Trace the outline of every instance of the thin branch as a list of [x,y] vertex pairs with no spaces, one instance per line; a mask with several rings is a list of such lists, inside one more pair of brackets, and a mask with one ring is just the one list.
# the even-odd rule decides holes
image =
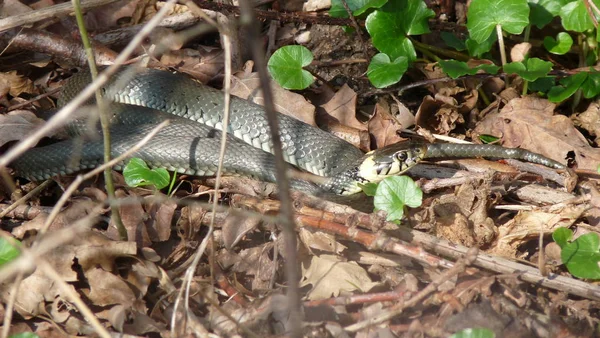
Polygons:
[[[23,25],[35,23],[39,21],[53,17],[65,15],[69,14],[73,12],[73,5],[70,3],[64,3],[17,15],[13,15],[3,19],[0,19],[0,32]],[[83,9],[87,9],[112,3],[118,0],[85,0],[81,5]]]
[[245,27],[248,33],[252,53],[257,69],[264,97],[265,109],[269,126],[275,159],[276,177],[279,188],[279,197],[281,201],[281,218],[286,254],[286,272],[288,287],[287,291],[290,324],[289,333],[291,337],[302,337],[301,329],[302,317],[300,308],[299,283],[297,251],[297,243],[295,229],[294,215],[290,193],[290,184],[286,172],[286,164],[284,160],[279,129],[278,117],[274,107],[269,77],[266,68],[266,61],[261,47],[258,26],[249,0],[244,0],[240,2],[242,13],[240,20],[241,27]]

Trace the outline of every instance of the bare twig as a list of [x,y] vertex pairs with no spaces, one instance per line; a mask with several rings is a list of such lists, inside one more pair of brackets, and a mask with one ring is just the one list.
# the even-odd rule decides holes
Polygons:
[[[30,24],[46,19],[57,16],[65,15],[73,12],[73,5],[70,3],[63,3],[33,11],[8,17],[0,20],[0,32],[23,25]],[[82,8],[86,9],[100,6],[114,2],[118,0],[87,0],[82,2]]]
[[9,213],[20,205],[24,204],[27,201],[32,197],[36,195],[42,190],[48,186],[52,181],[53,180],[46,180],[41,184],[36,187],[24,196],[19,199],[12,204],[1,212],[0,213],[0,219],[4,217]]
[[266,68],[266,61],[259,42],[259,26],[256,22],[253,11],[248,0],[240,1],[242,14],[240,18],[241,26],[247,29],[253,57],[257,68],[264,97],[264,107],[267,114],[275,158],[276,178],[279,185],[279,197],[281,201],[281,220],[286,251],[285,257],[287,261],[285,265],[288,285],[288,304],[290,313],[289,318],[290,322],[289,333],[292,337],[301,337],[301,318],[299,289],[298,285],[299,281],[297,253],[297,243],[295,229],[294,215],[290,193],[290,184],[286,172],[286,164],[283,157],[282,144],[279,131],[278,117],[274,107],[269,77]]

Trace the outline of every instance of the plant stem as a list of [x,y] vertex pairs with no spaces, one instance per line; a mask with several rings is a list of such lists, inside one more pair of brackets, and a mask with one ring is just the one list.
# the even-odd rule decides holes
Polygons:
[[440,55],[444,57],[449,57],[456,60],[463,61],[467,61],[471,58],[469,56],[462,53],[446,49],[436,47],[431,45],[425,44],[414,39],[410,38],[411,41],[416,48],[420,50],[427,50],[436,54],[436,55]]
[[[501,25],[496,25],[496,29],[498,40],[499,48],[501,59],[501,63],[503,67],[506,65],[507,61],[505,47],[502,31],[502,29]],[[509,85],[509,80],[508,76],[505,77],[505,82],[507,88]]]
[[[97,77],[98,73],[92,48],[84,22],[79,0],[72,0],[76,19],[88,61],[91,75],[93,82]],[[98,108],[103,136],[104,154],[104,163],[110,162],[111,158],[111,142],[109,128],[110,123],[106,113],[106,106],[102,98],[100,89],[96,89],[95,94],[96,101]],[[122,241],[127,241],[128,237],[127,232],[123,224],[117,207],[111,206],[111,216],[118,230],[119,236]],[[112,168],[108,167],[104,170],[104,175],[107,193],[110,201],[115,201],[115,192],[112,177]]]

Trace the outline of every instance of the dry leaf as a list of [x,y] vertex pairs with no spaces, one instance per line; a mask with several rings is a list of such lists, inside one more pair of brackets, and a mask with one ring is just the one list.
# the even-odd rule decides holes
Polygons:
[[570,150],[576,153],[576,160],[580,169],[591,170],[595,171],[600,160],[600,149],[591,147],[585,138],[574,126],[571,120],[565,116],[554,114],[555,105],[544,99],[529,96],[524,98],[511,100],[500,112],[491,113],[477,125],[474,131],[475,135],[487,134],[500,137],[504,146],[512,148],[523,148],[538,153],[565,164],[565,158]]
[[356,105],[357,95],[355,91],[350,88],[347,84],[344,84],[340,90],[326,103],[320,106],[320,111],[329,115],[343,125],[349,126],[359,130],[367,130],[367,125],[356,119]]
[[325,233],[320,231],[314,232],[304,228],[300,228],[299,236],[301,241],[306,247],[310,249],[314,249],[322,251],[336,253],[340,253],[346,249],[347,247],[335,240],[335,235]]
[[214,48],[201,46],[199,49],[186,49],[168,52],[162,55],[160,62],[166,66],[177,68],[179,71],[190,74],[195,78],[204,83],[208,82],[223,72],[224,65],[223,56],[223,50]]
[[453,97],[436,94],[434,99],[430,96],[424,97],[423,101],[419,108],[415,117],[417,125],[427,130],[434,131],[435,133],[447,135],[456,127],[456,124],[464,123],[463,115],[459,111],[459,105]]
[[33,93],[34,89],[33,82],[29,79],[23,76],[17,74],[17,71],[10,71],[12,72],[0,73],[0,97],[4,97],[6,94],[10,94],[11,96],[16,97],[23,93]]
[[369,131],[373,138],[372,149],[378,149],[404,140],[396,132],[403,127],[393,118],[389,112],[389,107],[387,103],[380,100],[375,107],[373,117],[369,120],[368,125]]
[[596,101],[590,104],[587,109],[583,113],[576,115],[573,119],[575,125],[584,129],[592,135],[595,136],[595,142],[598,144],[600,141],[600,102]]
[[96,306],[103,306],[119,304],[127,307],[131,306],[136,299],[135,295],[127,283],[118,276],[112,273],[106,271],[100,268],[93,268],[84,272],[90,287],[90,291],[87,296]]
[[511,59],[514,62],[520,62],[524,61],[532,47],[531,43],[525,42],[517,44],[511,49],[510,53]]
[[11,141],[15,141],[22,140],[32,133],[36,129],[44,123],[45,121],[37,117],[32,112],[21,110],[13,111],[5,115],[0,115],[0,146],[1,146]]
[[[315,117],[315,107],[307,101],[303,96],[284,89],[275,82],[271,80],[271,88],[273,95],[275,109],[279,112],[297,119],[313,126],[316,126]],[[260,82],[257,73],[252,73],[245,77],[237,79],[235,77],[233,83],[231,90],[231,94],[251,101],[260,105],[264,105],[264,98],[260,86]]]
[[355,262],[344,262],[338,256],[328,255],[322,255],[320,256],[313,256],[307,268],[303,263],[302,270],[302,276],[301,287],[311,284],[313,288],[308,294],[308,300],[326,299],[332,296],[337,296],[342,292],[352,292],[358,290],[362,292],[367,292],[379,283],[373,282],[366,271]]

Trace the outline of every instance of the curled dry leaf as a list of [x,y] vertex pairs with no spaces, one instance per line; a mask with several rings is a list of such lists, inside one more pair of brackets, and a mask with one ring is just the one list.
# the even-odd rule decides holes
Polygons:
[[520,147],[543,155],[564,164],[568,152],[574,151],[579,169],[591,170],[595,171],[600,160],[600,149],[591,147],[585,138],[574,126],[572,121],[564,115],[554,115],[555,105],[544,99],[532,97],[511,100],[500,112],[489,113],[477,126],[474,131],[475,135],[487,134],[500,137],[504,146],[512,148]]
[[304,228],[299,228],[299,237],[301,241],[309,250],[314,249],[325,252],[340,253],[346,249],[347,247],[335,240],[335,235],[329,234],[319,231],[314,232]]
[[463,115],[459,111],[460,106],[457,101],[453,97],[436,94],[434,98],[430,96],[424,97],[423,101],[418,110],[416,116],[416,123],[418,126],[436,133],[447,135],[456,127],[456,124],[460,124],[465,122]]
[[517,44],[511,49],[510,53],[511,59],[514,62],[520,62],[524,61],[532,47],[531,43],[525,42]]
[[595,142],[598,144],[600,141],[600,102],[596,101],[590,104],[587,109],[583,113],[576,115],[573,119],[575,125],[584,129],[592,135],[595,136]]
[[[315,117],[315,107],[306,100],[303,96],[284,89],[275,82],[271,80],[271,89],[273,94],[275,109],[279,112],[297,119],[311,125],[316,126]],[[238,78],[234,78],[231,90],[231,94],[251,101],[260,105],[264,105],[264,97],[260,88],[260,81],[257,73],[252,73],[244,77]]]
[[521,211],[515,216],[514,221],[507,225],[500,226],[498,240],[494,249],[492,250],[494,254],[498,254],[507,257],[515,257],[518,251],[518,247],[525,241],[539,236],[540,231],[544,231],[544,235],[548,235],[558,228],[563,227],[569,228],[583,213],[588,206],[580,205],[578,206],[571,206],[563,209],[556,213],[533,211]]
[[180,71],[187,73],[204,83],[208,82],[224,71],[223,50],[210,47],[201,47],[198,49],[184,49],[175,51],[171,51],[163,55],[160,60],[163,65],[176,68]]
[[13,111],[5,115],[0,115],[0,146],[1,146],[11,141],[17,141],[25,139],[29,135],[36,129],[44,123],[44,120],[37,117],[32,112],[21,110]]
[[373,116],[369,121],[368,124],[369,131],[373,139],[372,149],[380,148],[390,144],[394,144],[403,140],[396,132],[402,127],[394,118],[390,113],[390,108],[387,102],[381,100],[376,104]]
[[336,94],[326,103],[320,106],[319,111],[325,113],[344,125],[352,127],[361,130],[367,130],[367,125],[356,118],[356,107],[357,95],[355,91],[350,88],[347,84],[344,84]]
[[358,290],[366,292],[380,283],[373,282],[366,271],[355,262],[344,262],[338,256],[328,255],[312,256],[311,261],[302,265],[302,276],[301,287],[312,285],[312,289],[308,294],[308,300],[316,300],[329,298],[332,296],[337,296],[342,292],[352,292]]
[[33,82],[29,79],[23,76],[17,74],[17,71],[12,71],[10,72],[0,73],[0,97],[4,97],[6,94],[10,94],[11,96],[16,97],[23,93],[33,93],[34,89]]
[[88,297],[96,306],[105,306],[118,304],[127,307],[131,306],[136,299],[135,295],[127,283],[118,276],[112,273],[106,271],[100,268],[93,268],[84,272],[84,273],[90,286]]

